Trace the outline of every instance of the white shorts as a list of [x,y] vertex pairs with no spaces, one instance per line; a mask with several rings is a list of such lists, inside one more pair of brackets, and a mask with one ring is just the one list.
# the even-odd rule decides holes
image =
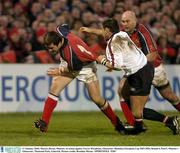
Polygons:
[[[98,80],[97,77],[96,73],[97,69],[96,66],[96,62],[91,62],[91,63],[85,66],[83,66],[83,68],[79,71],[72,71],[65,74],[66,76],[76,78],[81,81],[85,83],[88,83]],[[58,66],[61,67],[67,67],[67,63],[63,62]]]
[[154,77],[152,83],[155,87],[161,87],[167,85],[169,82],[167,77],[166,74],[165,70],[162,64],[157,67],[155,69]]
[[93,62],[85,66],[83,66],[83,68],[79,71],[74,71],[72,74],[79,80],[85,83],[88,83],[98,80],[97,77],[96,73],[97,69],[96,66],[96,62]]

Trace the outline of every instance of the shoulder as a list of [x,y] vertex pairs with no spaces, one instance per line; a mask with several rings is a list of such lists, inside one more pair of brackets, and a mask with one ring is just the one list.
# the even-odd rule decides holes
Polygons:
[[119,32],[114,35],[115,37],[122,36],[127,36],[129,34],[125,33],[127,32],[121,31]]
[[56,29],[58,33],[62,36],[66,38],[67,36],[70,32],[70,30],[68,24],[64,24],[57,26],[57,28]]
[[121,39],[125,39],[125,40],[129,38],[128,34],[126,32],[122,31],[121,31],[117,33],[116,33],[113,38],[115,40]]
[[138,31],[143,32],[141,33],[146,32],[150,32],[149,28],[143,24],[141,23],[139,24],[138,25]]
[[121,32],[116,33],[113,38],[121,37],[122,38],[127,37],[129,35],[125,32],[123,31],[119,31]]
[[146,26],[144,24],[140,23],[138,23],[137,26],[137,28],[144,28]]

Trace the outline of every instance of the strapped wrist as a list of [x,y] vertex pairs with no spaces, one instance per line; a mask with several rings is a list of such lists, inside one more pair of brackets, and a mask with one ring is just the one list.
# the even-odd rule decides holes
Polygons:
[[101,60],[101,64],[106,65],[107,61],[107,60],[108,59],[104,58]]

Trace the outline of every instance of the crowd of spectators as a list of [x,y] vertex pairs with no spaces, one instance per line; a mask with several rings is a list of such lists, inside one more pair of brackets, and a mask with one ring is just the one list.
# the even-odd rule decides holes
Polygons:
[[[48,63],[57,62],[59,58],[58,56],[42,61],[38,57],[38,53],[45,50],[43,43],[43,37],[46,32],[49,31],[55,30],[57,25],[65,23],[68,23],[73,32],[82,38],[97,52],[104,52],[105,43],[103,39],[94,35],[86,36],[78,31],[81,26],[96,27],[100,27],[102,21],[108,17],[116,18],[120,22],[122,12],[126,10],[131,10],[135,11],[139,21],[147,26],[152,32],[157,43],[159,52],[163,59],[165,64],[180,64],[180,4],[179,0],[0,0],[0,63],[4,62],[25,63],[33,63],[46,62]],[[8,52],[14,53],[14,57],[11,57],[11,60],[7,59],[6,58]],[[42,57],[46,59],[46,56]]]

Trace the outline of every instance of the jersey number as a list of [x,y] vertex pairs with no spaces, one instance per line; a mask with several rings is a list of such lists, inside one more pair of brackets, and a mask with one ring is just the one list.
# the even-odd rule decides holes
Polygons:
[[77,45],[77,46],[81,52],[84,52],[90,55],[91,57],[92,55],[92,53],[84,48],[83,46],[79,45]]

